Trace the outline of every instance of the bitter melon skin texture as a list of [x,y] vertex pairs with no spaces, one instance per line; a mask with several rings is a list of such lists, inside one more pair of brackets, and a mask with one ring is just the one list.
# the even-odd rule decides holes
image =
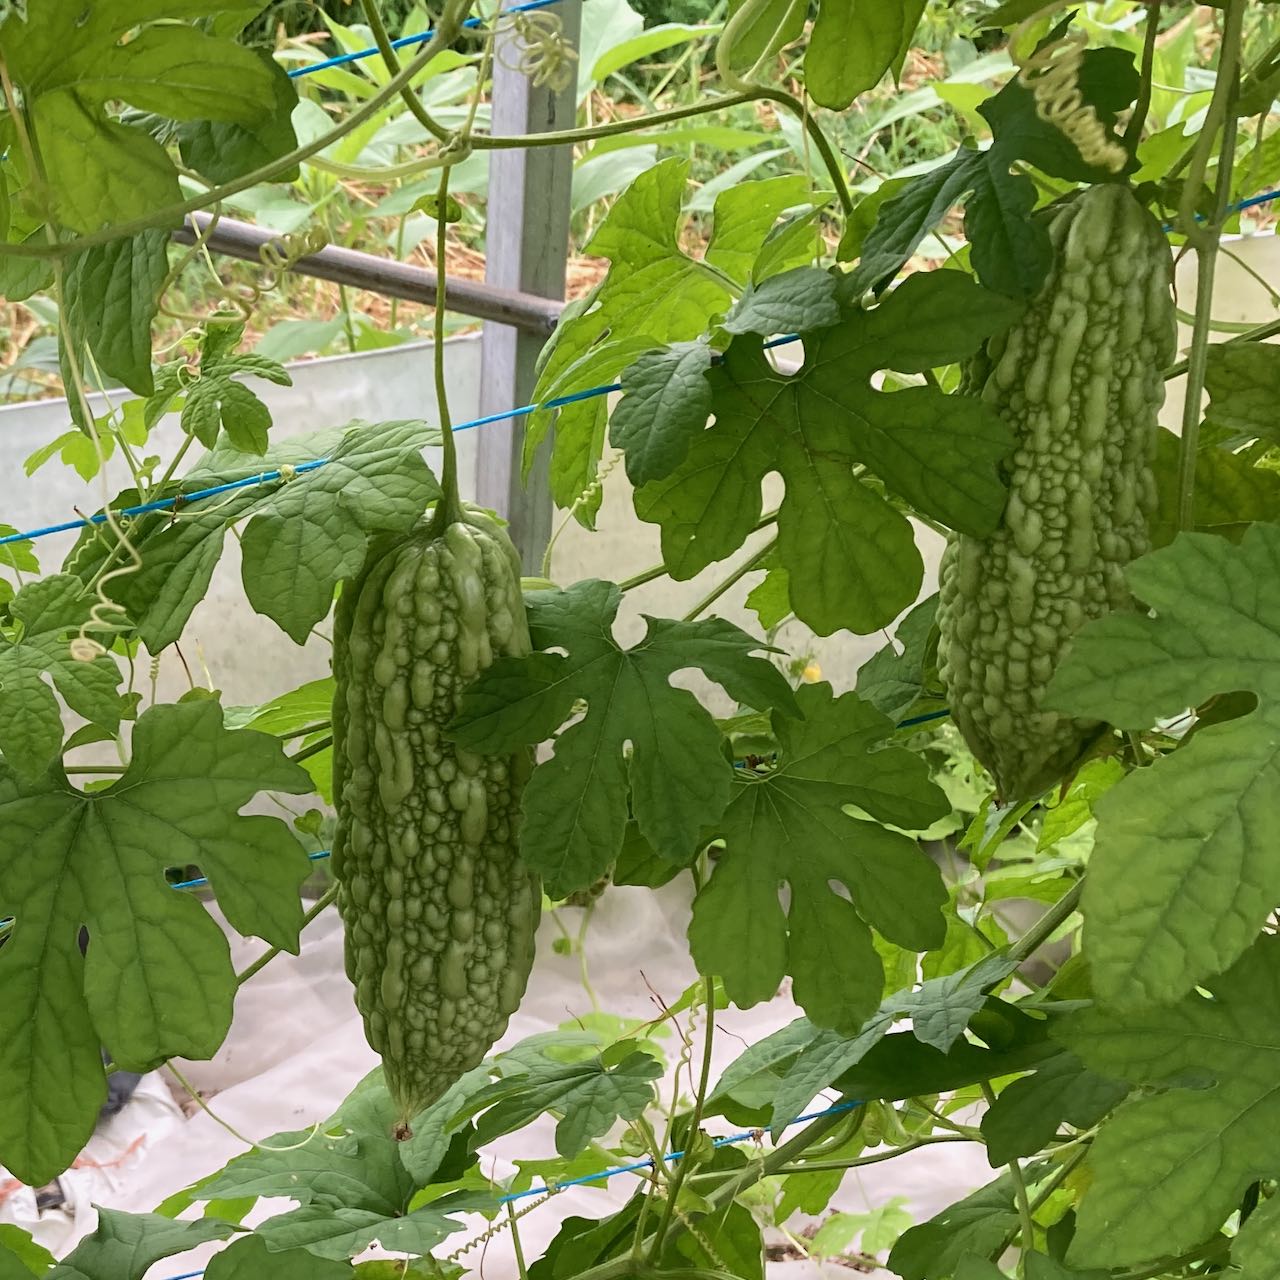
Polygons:
[[369,1042],[383,1059],[385,1079],[398,1111],[400,1137],[408,1132],[408,1122],[480,1061],[504,1030],[523,995],[532,964],[541,888],[518,856],[520,795],[533,763],[530,755],[484,757],[459,748],[443,736],[467,685],[499,656],[528,654],[530,646],[517,554],[503,531],[483,514],[470,512],[434,537],[426,526],[372,555],[361,574],[344,588],[335,626],[334,791],[338,815],[333,858],[346,939],[346,965]]
[[1125,186],[1093,186],[1052,217],[1050,231],[1056,257],[1048,280],[1017,324],[990,344],[968,372],[967,388],[993,407],[1011,430],[1017,443],[1004,471],[1010,493],[1000,529],[987,538],[952,535],[940,571],[939,667],[954,719],[974,754],[994,776],[1001,799],[1012,801],[1039,795],[1075,763],[1101,726],[1061,716],[1041,706],[1045,689],[1074,633],[1087,621],[1132,603],[1122,574],[1126,564],[1149,549],[1147,521],[1155,503],[1154,458],[1157,418],[1164,396],[1164,373],[1175,347],[1171,251],[1159,225]]

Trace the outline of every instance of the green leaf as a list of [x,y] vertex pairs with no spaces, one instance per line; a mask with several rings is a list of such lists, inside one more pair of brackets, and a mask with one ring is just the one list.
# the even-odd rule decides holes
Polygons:
[[535,649],[563,648],[565,653],[536,652],[528,657],[499,659],[467,690],[449,735],[469,749],[492,754],[542,742],[564,725],[579,698],[587,703],[586,715],[556,736],[554,754],[536,767],[523,797],[522,857],[543,876],[548,894],[560,899],[600,878],[617,858],[628,821],[627,788],[638,829],[659,854],[682,865],[697,850],[705,826],[721,814],[729,799],[733,773],[714,720],[692,694],[669,683],[675,671],[696,668],[743,704],[787,708],[793,705],[790,688],[772,663],[750,655],[761,644],[721,618],[688,623],[648,618],[645,638],[630,650],[619,647],[612,630],[622,595],[615,584],[589,579],[564,591],[531,593],[526,599]]
[[712,352],[705,340],[673,345],[645,353],[623,371],[621,381],[624,394],[610,421],[610,440],[614,447],[625,450],[627,475],[634,486],[666,477],[682,462],[695,435],[703,430],[712,407],[712,388],[705,375],[712,365]]
[[[560,323],[532,398],[536,402],[583,388],[558,384],[560,375],[607,333],[612,339],[645,336],[659,342],[696,339],[711,316],[726,307],[731,297],[723,284],[680,250],[678,239],[689,161],[672,157],[642,173],[619,197],[586,247],[586,251],[609,260],[611,270],[595,292],[591,307]],[[605,410],[603,400],[567,406],[558,412],[551,481],[553,496],[561,506],[570,506],[594,477]],[[548,411],[531,416],[525,434],[525,471],[531,466],[537,448],[554,419]],[[612,376],[601,369],[594,376]]]
[[925,692],[924,682],[930,658],[929,641],[933,630],[938,598],[936,593],[916,605],[899,623],[895,633],[895,643],[886,645],[859,668],[855,687],[861,697],[895,722],[913,708]]
[[[183,163],[215,184],[229,183],[288,154],[297,147],[298,141],[291,116],[298,103],[294,82],[267,50],[255,50],[256,55],[270,74],[272,93],[272,109],[252,124],[201,119],[179,127],[178,136]],[[275,182],[294,182],[300,170],[295,166],[276,175]]]
[[926,981],[916,990],[903,990],[885,998],[871,1017],[851,1037],[823,1030],[802,1048],[774,1096],[772,1126],[775,1136],[801,1113],[818,1094],[863,1061],[903,1016],[911,1017],[914,1038],[944,1054],[949,1053],[979,1009],[985,1005],[987,989],[1009,975],[1016,966],[1000,955],[990,955],[956,973]]
[[693,438],[685,461],[667,479],[645,485],[634,497],[640,519],[661,525],[665,561],[674,579],[685,580],[738,549],[762,518],[762,480],[776,470],[787,484],[778,520],[780,564],[788,570],[792,608],[798,617],[822,636],[843,628],[864,634],[884,626],[916,599],[924,570],[908,519],[853,469],[861,463],[899,497],[939,521],[979,536],[995,527],[1006,497],[995,467],[1011,446],[1008,431],[982,401],[916,385],[890,393],[872,388],[871,376],[883,367],[913,374],[959,359],[1013,319],[1013,304],[987,292],[956,271],[914,275],[870,312],[851,305],[840,325],[804,334],[805,364],[791,377],[774,372],[755,334],[733,339],[721,363],[704,375],[712,387],[714,424]]
[[986,1141],[988,1161],[994,1169],[1039,1152],[1053,1140],[1063,1122],[1081,1130],[1090,1129],[1127,1096],[1129,1086],[1087,1069],[1074,1054],[1062,1053],[1050,1059],[1035,1072],[1006,1086],[981,1118],[981,1130]]
[[68,257],[62,296],[64,318],[75,341],[87,345],[101,370],[141,396],[150,396],[154,390],[151,362],[151,325],[158,310],[160,289],[168,273],[168,232],[155,230],[100,245]]
[[[835,699],[828,684],[803,685],[796,696],[804,720],[773,719],[781,750],[776,768],[760,776],[741,779],[718,827],[726,848],[695,900],[689,934],[691,953],[701,972],[722,975],[730,999],[744,1008],[773,997],[786,974],[792,975],[794,997],[814,1023],[852,1033],[877,1006],[883,989],[883,969],[867,925],[873,925],[890,940],[917,950],[940,944],[944,931],[939,910],[947,895],[936,867],[912,840],[880,825],[925,826],[950,809],[943,795],[928,779],[927,766],[917,755],[882,745],[894,726],[852,692]],[[844,806],[857,805],[878,820],[871,823],[846,816]],[[779,905],[778,886],[785,881],[790,887],[789,913]],[[851,901],[830,891],[832,882],[847,888]],[[742,946],[744,931],[752,945]]]
[[8,608],[16,626],[11,633],[0,632],[0,748],[7,766],[27,781],[41,776],[59,754],[64,734],[60,709],[46,676],[71,711],[116,733],[124,709],[118,691],[122,676],[114,661],[104,654],[84,662],[71,656],[70,640],[88,617],[93,600],[84,596],[82,583],[72,575],[58,574],[31,583],[15,595]]
[[[224,932],[197,900],[172,891],[163,873],[167,867],[196,864],[210,880],[231,926],[295,952],[302,910],[296,893],[310,866],[284,822],[265,816],[240,816],[239,810],[262,789],[301,794],[311,788],[305,772],[286,760],[275,740],[253,732],[224,730],[216,701],[155,706],[139,719],[133,733],[133,759],[119,781],[90,795],[74,789],[57,766],[38,782],[23,782],[8,768],[0,768],[0,901],[17,921],[0,952],[0,981],[7,996],[0,1008],[0,1070],[11,1085],[0,1098],[0,1161],[21,1179],[38,1187],[68,1166],[91,1134],[105,1093],[101,1045],[126,1069],[146,1070],[168,1056],[209,1057],[220,1044],[230,1023],[235,980]],[[88,955],[82,959],[77,938],[83,924],[90,935]]]
[[[697,1233],[687,1232],[677,1237],[667,1251],[669,1264],[684,1258],[686,1265],[676,1270],[670,1264],[650,1272],[651,1280],[668,1280],[673,1274],[691,1280],[764,1280],[765,1254],[760,1226],[747,1205],[733,1202],[724,1209],[700,1218]],[[643,1271],[635,1275],[635,1280],[646,1280]]]
[[1229,1272],[1230,1280],[1280,1280],[1280,1200],[1274,1197],[1262,1204],[1242,1226],[1232,1246],[1231,1259],[1233,1270]]
[[1208,975],[1222,971],[1246,949],[1280,897],[1280,857],[1271,834],[1280,822],[1280,526],[1251,525],[1239,546],[1206,534],[1188,533],[1130,565],[1126,577],[1135,595],[1158,615],[1116,614],[1083,627],[1049,686],[1046,706],[1128,729],[1144,729],[1218,694],[1247,691],[1258,694],[1258,709],[1240,718],[1202,728],[1179,750],[1116,784],[1095,806],[1098,824],[1084,899],[1085,949],[1099,998],[1126,1006],[1177,999]]
[[845,110],[859,94],[876,86],[884,74],[897,64],[910,43],[925,7],[926,0],[821,0],[805,60],[806,85],[816,102],[830,109]]
[[1027,176],[1013,172],[992,155],[995,147],[982,152],[961,148],[950,162],[922,174],[878,206],[874,224],[861,244],[861,259],[850,278],[850,287],[859,290],[878,289],[893,276],[954,205],[968,196],[965,227],[974,269],[983,284],[1009,297],[1030,297],[1040,288],[1052,262],[1052,250],[1046,228],[1030,214],[1036,203],[1035,186]]
[[[542,356],[533,400],[540,402],[612,380],[645,348],[695,339],[734,299],[721,277],[679,249],[689,161],[672,157],[643,172],[619,197],[586,249],[611,261],[607,277],[581,305],[570,305]],[[800,174],[743,183],[716,196],[713,231],[705,261],[734,280],[745,282],[780,213],[808,201],[809,183]],[[601,398],[533,414],[526,431],[524,465],[527,474],[537,450],[554,421],[556,429],[551,474],[552,495],[561,506],[570,506],[593,480],[605,436],[606,402]]]
[[0,1275],[6,1280],[26,1280],[29,1275],[42,1276],[55,1265],[55,1259],[44,1246],[37,1243],[25,1230],[8,1223],[0,1223]]
[[[770,0],[767,4],[756,8],[746,26],[738,30],[731,50],[730,65],[736,72],[747,72],[764,59],[771,57],[803,34],[808,5],[807,0]],[[730,0],[729,12],[732,17],[742,6],[745,0]]]
[[220,429],[224,431],[231,446],[241,452],[254,454],[260,457],[267,452],[268,434],[272,421],[268,409],[250,388],[228,377],[215,374],[202,377],[188,387],[181,419],[183,430],[193,435],[207,448],[212,449],[216,445]]
[[1210,399],[1205,411],[1205,427],[1245,440],[1259,438],[1280,444],[1280,429],[1275,421],[1274,409],[1280,392],[1280,350],[1267,343],[1242,342],[1217,344],[1209,346],[1206,373],[1206,386]]
[[1280,938],[1264,934],[1226,974],[1207,983],[1211,997],[1196,992],[1169,1006],[1118,1013],[1096,1008],[1069,1016],[1059,1037],[1095,1071],[1140,1086],[1143,1091],[1118,1109],[1096,1138],[1087,1161],[1091,1179],[1078,1212],[1077,1230],[1066,1260],[1071,1266],[1132,1266],[1186,1251],[1213,1233],[1234,1210],[1251,1182],[1280,1174],[1280,1163],[1271,1136],[1280,1120],[1275,1084],[1280,1058]]
[[788,571],[779,564],[775,546],[757,566],[767,570],[765,578],[749,592],[746,598],[746,606],[755,611],[761,627],[767,631],[778,626],[791,615],[790,584]]
[[910,1228],[899,1239],[889,1256],[887,1266],[905,1280],[946,1280],[954,1275],[969,1274],[958,1271],[966,1254],[974,1254],[985,1257],[996,1251],[1003,1240],[1018,1229],[1019,1219],[1014,1201],[1014,1185],[1011,1176],[1007,1174],[946,1209],[929,1221]]
[[[140,571],[109,584],[109,592],[124,606],[148,649],[154,654],[178,639],[193,609],[206,592],[230,525],[249,516],[241,544],[241,574],[248,601],[300,644],[329,611],[337,582],[359,570],[371,538],[381,532],[407,532],[438,494],[438,486],[420,455],[437,434],[423,423],[410,421],[379,424],[352,423],[341,433],[329,432],[273,446],[262,458],[222,444],[183,479],[188,493],[329,455],[326,466],[274,483],[256,485],[211,499],[207,511],[192,506],[176,524],[165,513],[143,519],[131,533],[144,559]],[[97,559],[76,559],[76,573],[92,573]]]
[[455,1215],[494,1209],[497,1201],[489,1194],[456,1191],[406,1213],[387,1216],[375,1211],[347,1205],[334,1208],[316,1205],[306,1206],[261,1223],[255,1230],[272,1251],[304,1249],[321,1258],[347,1259],[365,1251],[376,1242],[382,1249],[425,1255],[446,1239],[464,1229],[464,1222]]
[[1062,795],[1056,791],[1044,800],[1044,815],[1037,843],[1037,852],[1047,850],[1076,832],[1093,819],[1095,802],[1125,776],[1124,766],[1115,757],[1088,761],[1074,776]]
[[268,1275],[274,1280],[351,1280],[351,1268],[344,1262],[322,1260],[305,1250],[295,1249],[279,1252],[270,1251],[265,1240],[259,1235],[250,1235],[237,1241],[210,1261],[204,1272],[205,1280],[259,1280]]
[[[1051,264],[1052,250],[1043,220],[1031,216],[1038,197],[1031,178],[1010,171],[1017,161],[1027,161],[1051,175],[1074,181],[1097,182],[1114,180],[1115,175],[1086,163],[1071,140],[1037,113],[1033,93],[1015,77],[978,108],[990,125],[995,139],[985,152],[961,147],[950,162],[922,174],[879,206],[875,223],[863,242],[861,260],[850,281],[855,290],[879,289],[908,260],[923,239],[955,204],[967,196],[965,227],[975,272],[982,284],[1010,297],[1030,297],[1040,288]],[[1137,90],[1137,75],[1128,52],[1117,48],[1085,51],[1078,85],[1083,104],[1092,108],[1106,127],[1113,128],[1117,112],[1132,103]]]
[[341,1260],[358,1253],[376,1241],[389,1250],[425,1253],[461,1226],[450,1214],[496,1207],[490,1195],[447,1195],[411,1210],[419,1184],[404,1158],[429,1180],[439,1163],[429,1149],[444,1131],[449,1112],[459,1107],[459,1092],[475,1085],[477,1072],[465,1078],[443,1100],[414,1119],[415,1135],[403,1144],[393,1137],[395,1114],[379,1068],[360,1082],[334,1115],[315,1131],[279,1134],[188,1189],[187,1198],[208,1201],[218,1197],[288,1198],[300,1207],[262,1223],[254,1230],[275,1256],[281,1250],[304,1249],[322,1258]]
[[[280,736],[293,734],[315,723],[328,721],[331,716],[335,685],[332,676],[309,682],[256,708],[227,708],[228,727],[242,727]],[[300,762],[311,778],[316,792],[328,803],[332,803],[332,748],[327,748]],[[296,741],[296,746],[310,747],[329,732],[323,729]]]
[[635,1049],[611,1067],[600,1057],[570,1065],[539,1055],[520,1064],[523,1069],[472,1095],[462,1115],[480,1114],[476,1126],[475,1145],[484,1145],[503,1135],[517,1131],[549,1112],[558,1116],[555,1133],[556,1151],[567,1160],[581,1153],[591,1141],[606,1134],[618,1120],[635,1120],[655,1098],[653,1081],[663,1076],[663,1065],[648,1054]]
[[598,84],[623,67],[646,58],[652,54],[695,41],[715,32],[718,28],[710,25],[695,25],[673,22],[668,22],[650,26],[638,35],[613,45],[596,60],[591,72],[592,79]]
[[158,1215],[125,1213],[98,1207],[98,1225],[93,1234],[85,1239],[47,1275],[47,1280],[141,1280],[152,1266],[163,1259],[191,1250],[204,1243],[228,1238],[236,1229],[230,1224],[209,1219],[179,1223]]
[[760,283],[750,285],[731,309],[722,325],[725,332],[735,335],[753,333],[766,337],[788,333],[802,329],[810,331],[838,324],[843,317],[837,299],[837,278],[831,273],[816,267],[802,266],[771,276]]
[[[1248,456],[1211,446],[1202,448],[1196,455],[1196,480],[1194,498],[1194,526],[1197,531],[1212,533],[1238,541],[1251,522],[1280,519],[1280,474],[1268,467],[1255,465]],[[1180,441],[1173,433],[1162,428],[1157,432],[1156,475],[1157,507],[1150,520],[1152,546],[1157,548],[1169,545],[1179,532]]]
[[105,223],[146,216],[182,199],[176,172],[163,147],[142,128],[123,124],[109,115],[109,105],[119,101],[173,120],[208,119],[254,127],[275,110],[274,76],[260,56],[234,42],[203,33],[188,24],[164,20],[197,17],[243,7],[241,0],[139,0],[128,4],[97,4],[83,10],[62,4],[36,7],[24,25],[9,20],[0,29],[0,48],[13,79],[21,89],[45,167],[57,220],[77,232],[93,232]]
[[[809,182],[802,174],[789,174],[741,183],[721,191],[714,203],[713,234],[706,250],[706,261],[738,282],[760,278],[755,275],[759,260],[773,255],[769,247],[771,238],[778,229],[778,219],[786,210],[810,205],[814,199]],[[812,249],[803,261],[811,261]]]

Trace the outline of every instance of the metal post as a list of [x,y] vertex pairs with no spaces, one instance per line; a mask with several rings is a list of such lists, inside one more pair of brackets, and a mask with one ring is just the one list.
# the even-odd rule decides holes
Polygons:
[[[572,175],[572,147],[560,146],[493,152],[490,157],[485,282],[502,289],[560,300],[564,297]],[[514,419],[489,425],[478,438],[478,503],[504,515],[528,573],[536,573],[551,531],[552,515],[545,449],[524,487],[521,478],[522,424]],[[576,117],[576,78],[562,93],[535,87],[516,69],[521,44],[512,32],[499,37],[493,73],[492,133],[507,136],[571,127]],[[544,340],[536,334],[487,320],[482,333],[482,415],[529,402],[536,381],[534,365]],[[566,40],[578,46],[582,0],[567,0],[556,7]]]

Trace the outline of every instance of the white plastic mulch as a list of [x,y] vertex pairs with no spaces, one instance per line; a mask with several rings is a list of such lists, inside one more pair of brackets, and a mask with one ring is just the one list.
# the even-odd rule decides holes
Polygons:
[[[332,909],[305,930],[301,956],[280,955],[249,981],[239,994],[233,1031],[213,1062],[180,1064],[183,1072],[225,1122],[256,1140],[324,1120],[377,1060],[365,1043],[342,967],[340,922]],[[135,1212],[149,1212],[174,1191],[215,1170],[245,1147],[202,1111],[187,1117],[159,1073],[145,1078],[130,1105],[100,1129],[76,1165],[60,1179],[67,1204],[38,1214],[34,1192],[18,1185],[0,1169],[0,1220],[20,1225],[59,1257],[95,1226],[94,1204]],[[626,1017],[651,1018],[659,1011],[653,993],[672,1004],[695,978],[684,935],[688,914],[688,889],[671,886],[662,891],[610,888],[596,908],[586,938],[588,972],[603,1009]],[[925,1149],[848,1176],[832,1207],[861,1213],[899,1197],[918,1222],[995,1177],[978,1145],[954,1144]],[[502,1043],[508,1044],[592,1009],[580,980],[579,958],[554,955],[555,922],[547,918],[539,934],[539,958],[527,996]],[[526,1258],[538,1257],[568,1215],[603,1217],[624,1202],[636,1186],[635,1175],[624,1175],[598,1187],[571,1187],[520,1220]],[[716,1075],[750,1044],[797,1016],[795,1005],[783,997],[748,1011],[731,1008],[718,1014],[715,1061]],[[511,1160],[554,1157],[549,1119],[503,1140],[482,1155],[486,1170],[500,1176],[515,1171]],[[464,1259],[476,1276],[508,1280],[516,1274],[506,1233]],[[770,1263],[770,1276],[785,1280],[852,1275],[846,1264]],[[146,1280],[163,1280],[199,1270],[215,1249],[210,1246],[154,1266]],[[264,944],[232,937],[233,958],[239,968],[260,954]],[[289,1207],[280,1201],[258,1206],[258,1219]],[[565,909],[560,918],[574,931],[582,915]],[[734,1130],[720,1118],[708,1123],[715,1133]],[[461,1233],[440,1252],[448,1252],[469,1238]]]

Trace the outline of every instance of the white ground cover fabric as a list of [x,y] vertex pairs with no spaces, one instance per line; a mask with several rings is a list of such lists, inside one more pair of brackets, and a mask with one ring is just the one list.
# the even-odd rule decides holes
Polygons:
[[[307,928],[300,957],[279,955],[240,991],[233,1030],[214,1061],[179,1064],[189,1081],[209,1096],[212,1109],[233,1128],[257,1140],[322,1121],[378,1060],[366,1044],[342,966],[340,921],[332,909]],[[173,1192],[218,1168],[246,1148],[203,1111],[186,1117],[158,1072],[144,1079],[130,1105],[100,1129],[79,1162],[61,1178],[67,1206],[38,1215],[33,1190],[16,1186],[0,1169],[0,1220],[19,1224],[59,1257],[94,1227],[93,1205],[147,1213]],[[670,886],[662,891],[610,888],[596,907],[586,938],[587,970],[603,1010],[626,1017],[649,1019],[659,1012],[653,992],[670,1005],[695,978],[685,939],[689,900],[687,887]],[[995,1177],[979,1145],[959,1144],[930,1147],[849,1175],[831,1207],[861,1213],[901,1196],[915,1221],[921,1221]],[[503,1040],[505,1045],[590,1011],[592,1005],[580,980],[579,956],[557,956],[551,946],[560,931],[549,917],[539,931],[539,957],[526,998]],[[520,1220],[526,1258],[537,1258],[568,1215],[603,1217],[622,1205],[638,1184],[634,1175],[623,1175],[600,1187],[570,1187]],[[718,1016],[714,1079],[745,1047],[797,1017],[797,1008],[782,994],[766,1006],[723,1010]],[[484,1150],[483,1167],[498,1178],[514,1172],[513,1160],[555,1157],[549,1118]],[[511,1280],[516,1273],[506,1232],[464,1258],[474,1276]],[[771,1262],[770,1280],[806,1280],[855,1274],[837,1263]],[[146,1280],[165,1280],[198,1271],[216,1247],[208,1247],[154,1266]],[[264,943],[232,937],[233,958],[239,969],[261,953]],[[288,1209],[287,1201],[261,1202],[248,1222]],[[582,913],[566,908],[560,918],[575,933]],[[715,1133],[732,1132],[734,1127],[717,1117],[707,1125]],[[439,1252],[450,1252],[469,1237],[460,1233]]]

